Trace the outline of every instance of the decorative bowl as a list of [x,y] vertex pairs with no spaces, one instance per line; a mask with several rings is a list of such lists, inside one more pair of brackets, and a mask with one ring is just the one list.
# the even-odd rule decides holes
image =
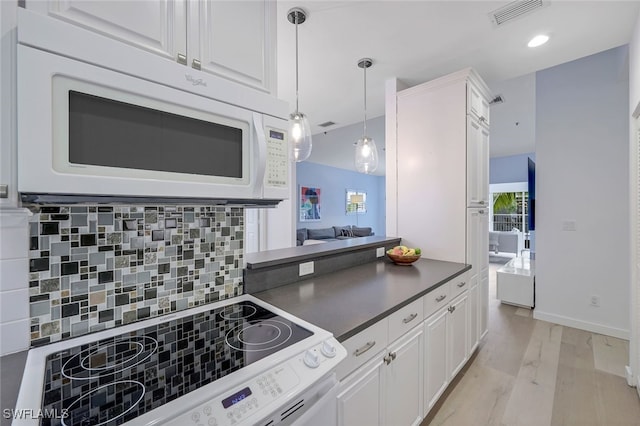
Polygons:
[[395,255],[390,253],[386,253],[387,257],[396,264],[399,265],[409,265],[418,260],[421,256],[422,255]]

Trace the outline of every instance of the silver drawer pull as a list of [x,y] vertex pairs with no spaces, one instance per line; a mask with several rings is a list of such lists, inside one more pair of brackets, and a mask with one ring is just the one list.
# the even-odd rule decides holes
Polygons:
[[183,65],[185,65],[187,64],[187,60],[186,55],[179,53],[178,52],[177,58],[177,62]]
[[407,317],[403,319],[403,323],[406,324],[410,322],[415,319],[418,315],[417,313],[413,313]]
[[435,301],[438,302],[439,302],[443,301],[446,297],[446,295],[443,295],[436,297]]
[[371,342],[367,342],[363,347],[356,349],[354,353],[356,355],[354,356],[359,356],[370,350],[376,343],[375,341],[369,341]]
[[459,288],[461,288],[465,286],[466,284],[467,283],[463,281],[457,284],[458,289]]

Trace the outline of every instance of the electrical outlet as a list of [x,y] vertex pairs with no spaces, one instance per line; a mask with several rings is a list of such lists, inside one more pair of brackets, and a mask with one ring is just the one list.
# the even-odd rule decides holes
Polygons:
[[314,272],[314,261],[309,261],[311,262],[307,262],[299,264],[299,276],[302,276],[315,273]]
[[599,307],[600,305],[600,300],[599,296],[596,295],[592,295],[591,298],[591,303],[590,301],[591,306],[595,307]]
[[385,249],[384,247],[380,247],[376,249],[376,256],[379,257],[383,257],[385,254]]

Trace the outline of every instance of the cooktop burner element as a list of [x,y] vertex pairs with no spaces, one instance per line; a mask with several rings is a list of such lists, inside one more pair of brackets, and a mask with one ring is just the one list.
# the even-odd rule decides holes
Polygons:
[[281,321],[268,319],[263,321],[249,321],[245,324],[240,325],[229,331],[226,336],[226,341],[229,346],[240,351],[250,352],[265,351],[270,351],[286,344],[294,332],[289,325]]
[[65,419],[42,419],[41,425],[118,425],[126,422],[313,335],[311,331],[250,301],[243,301],[234,304],[159,323],[120,335],[49,354],[46,360],[42,409],[69,413]]
[[91,347],[77,353],[66,361],[62,367],[61,373],[64,377],[77,380],[90,380],[102,376],[116,373],[141,363],[151,357],[158,347],[158,343],[154,338],[147,336],[133,336],[124,338],[117,337],[112,341],[107,341],[96,347]]

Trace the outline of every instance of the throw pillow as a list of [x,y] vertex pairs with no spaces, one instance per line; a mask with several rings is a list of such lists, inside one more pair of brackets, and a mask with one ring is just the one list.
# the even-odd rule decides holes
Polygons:
[[357,237],[362,237],[369,236],[373,235],[371,227],[363,227],[361,228],[353,226],[352,229],[353,235]]

